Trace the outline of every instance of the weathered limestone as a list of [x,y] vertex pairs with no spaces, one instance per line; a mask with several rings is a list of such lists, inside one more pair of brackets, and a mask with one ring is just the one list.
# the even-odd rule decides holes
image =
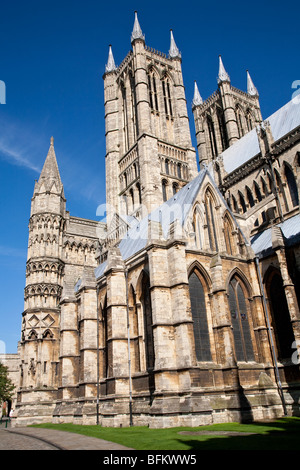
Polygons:
[[[300,252],[297,240],[286,240],[278,224],[287,222],[292,233],[299,213],[299,200],[292,177],[299,170],[299,128],[276,143],[268,123],[262,123],[257,91],[248,73],[247,93],[234,88],[220,58],[219,89],[205,102],[196,87],[193,106],[200,166],[209,166],[198,174],[195,151],[192,147],[181,66],[181,57],[172,32],[169,56],[148,47],[136,15],[131,40],[132,49],[117,68],[110,46],[104,77],[106,141],[106,180],[107,224],[71,216],[68,212],[54,151],[53,138],[39,181],[35,184],[30,217],[25,299],[20,346],[20,377],[17,406],[17,425],[44,421],[67,422],[108,426],[148,425],[152,427],[177,426],[196,426],[218,422],[273,418],[283,415],[283,397],[288,414],[299,415],[299,364],[290,357],[282,357],[281,352],[289,351],[280,332],[290,330],[289,340],[299,340]],[[224,149],[240,143],[243,135],[259,124],[257,156],[229,174],[225,170]],[[281,281],[276,284],[282,304],[287,305],[284,321],[276,316],[273,279]],[[251,237],[265,235],[262,251],[255,253],[251,246]],[[256,196],[251,198],[250,186]]]
[[134,215],[140,219],[164,201],[163,183],[169,196],[198,174],[195,151],[192,146],[181,66],[180,54],[173,54],[169,57],[146,46],[144,34],[132,34],[132,49],[119,67],[108,66],[104,75],[106,138],[107,149],[106,160],[106,170],[108,217],[108,229],[113,219],[112,211],[123,214]]

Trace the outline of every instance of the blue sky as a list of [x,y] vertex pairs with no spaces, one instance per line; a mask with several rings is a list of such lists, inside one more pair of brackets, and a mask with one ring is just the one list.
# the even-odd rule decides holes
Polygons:
[[168,53],[170,40],[170,28],[174,33],[175,41],[182,54],[182,66],[193,139],[195,143],[191,105],[195,79],[204,100],[217,89],[218,57],[220,53],[233,86],[246,91],[246,70],[248,69],[259,92],[263,118],[267,117],[292,98],[292,82],[300,80],[299,59],[299,2],[273,0],[240,2],[231,0],[210,2],[192,1],[121,1],[105,2],[89,0],[81,1],[53,1],[13,0],[1,4],[0,29],[1,48],[0,79],[6,83],[6,104],[0,104],[0,187],[1,193],[0,272],[2,293],[0,303],[0,344],[9,353],[16,352],[20,336],[30,205],[34,185],[46,157],[52,134],[67,201],[67,209],[74,215],[97,220],[96,213],[97,206],[105,201],[105,138],[102,76],[108,56],[108,45],[112,44],[116,65],[120,64],[131,47],[130,38],[136,9],[147,46]]

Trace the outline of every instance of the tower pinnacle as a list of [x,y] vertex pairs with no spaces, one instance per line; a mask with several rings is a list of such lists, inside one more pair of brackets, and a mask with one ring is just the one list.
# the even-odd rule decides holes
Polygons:
[[258,96],[258,92],[256,87],[254,85],[248,70],[247,71],[247,93],[252,96]]
[[219,56],[219,70],[218,79],[218,83],[226,81],[229,81],[230,83],[230,78],[224,67],[221,56]]
[[131,42],[132,42],[137,39],[142,39],[144,42],[145,38],[145,37],[142,32],[138,19],[137,15],[137,11],[135,11],[135,20],[133,30],[131,36]]
[[108,73],[116,70],[116,67],[112,51],[112,48],[110,44],[109,47],[109,51],[108,60],[105,69],[105,73]]
[[54,148],[54,139],[52,136],[50,140],[50,145],[47,156],[45,161],[38,181],[38,186],[43,182],[48,185],[52,185],[54,181],[60,189],[62,184],[59,171]]
[[203,102],[203,100],[199,92],[196,81],[195,80],[194,89],[194,95],[192,103],[193,106],[197,106],[202,104]]
[[178,48],[175,42],[172,29],[170,31],[171,38],[170,43],[169,57],[172,58],[181,58],[181,53],[180,53]]

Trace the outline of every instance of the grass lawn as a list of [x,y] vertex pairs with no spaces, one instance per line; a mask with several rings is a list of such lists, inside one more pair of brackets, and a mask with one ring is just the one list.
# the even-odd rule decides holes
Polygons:
[[[245,424],[231,423],[197,427],[183,427],[160,429],[150,429],[146,427],[111,428],[92,425],[56,424],[46,424],[34,425],[38,427],[62,430],[99,438],[118,443],[137,450],[180,450],[184,451],[199,450],[300,450],[300,418],[284,418],[270,422]],[[241,435],[233,435],[223,434],[225,432],[244,433]],[[204,430],[208,434],[201,434]],[[215,432],[221,432],[217,436]],[[189,433],[191,434],[182,434],[182,432]]]

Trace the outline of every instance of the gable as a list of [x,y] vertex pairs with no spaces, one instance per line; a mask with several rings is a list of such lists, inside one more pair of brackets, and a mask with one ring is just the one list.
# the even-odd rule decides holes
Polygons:
[[[186,237],[193,229],[193,215],[196,207],[198,212],[204,219],[205,215],[205,196],[208,192],[214,200],[214,204],[220,208],[219,212],[223,217],[226,213],[235,227],[239,228],[236,220],[219,190],[207,168],[203,168],[199,173],[192,181],[187,184],[170,199],[157,208],[141,221],[135,220],[119,243],[119,248],[123,261],[129,258],[145,248],[149,240],[149,221],[162,231],[161,236],[166,240],[168,239],[172,225],[177,221],[177,225],[183,229],[183,233]],[[96,278],[103,274],[105,268],[104,263],[95,270]]]
[[[260,153],[260,148],[256,128],[254,128],[222,153],[220,157],[223,161],[224,168],[227,173],[230,173]],[[282,138],[293,130],[300,126],[300,100],[293,99],[266,119],[270,124],[271,131],[275,142]]]

